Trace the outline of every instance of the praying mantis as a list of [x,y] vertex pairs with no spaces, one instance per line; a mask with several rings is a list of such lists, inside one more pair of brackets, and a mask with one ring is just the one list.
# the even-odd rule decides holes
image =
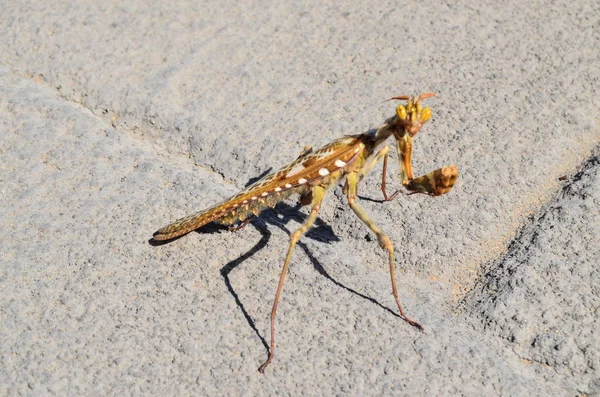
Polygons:
[[381,187],[385,201],[393,200],[401,191],[388,195],[386,188],[386,175],[390,147],[384,144],[390,137],[394,137],[400,165],[400,177],[404,188],[410,193],[421,193],[436,197],[449,192],[455,184],[458,177],[458,168],[454,165],[444,167],[414,178],[411,161],[414,137],[431,117],[432,109],[421,105],[422,100],[436,96],[431,93],[424,93],[418,96],[395,96],[388,100],[408,101],[396,107],[396,112],[378,128],[362,134],[345,136],[330,143],[315,151],[310,147],[306,147],[295,161],[271,174],[266,176],[230,198],[209,208],[177,220],[154,233],[153,239],[159,241],[173,239],[211,222],[229,225],[242,224],[232,229],[239,230],[264,209],[275,205],[293,194],[300,194],[300,204],[310,205],[310,213],[304,224],[291,234],[289,246],[279,280],[271,312],[270,329],[270,347],[267,360],[258,368],[261,374],[273,360],[275,351],[275,322],[277,309],[294,247],[317,219],[322,202],[329,188],[336,186],[345,179],[343,190],[349,206],[362,222],[376,235],[380,248],[387,250],[392,291],[400,315],[407,323],[423,331],[423,326],[406,315],[399,301],[394,270],[394,250],[392,242],[357,203],[357,190],[359,182],[383,159],[383,171]]

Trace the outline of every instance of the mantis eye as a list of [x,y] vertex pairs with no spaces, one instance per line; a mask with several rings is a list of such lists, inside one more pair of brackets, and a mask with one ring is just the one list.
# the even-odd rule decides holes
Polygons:
[[423,123],[430,119],[432,115],[432,109],[430,108],[424,108],[421,115],[421,122],[423,122]]
[[401,105],[399,106],[396,108],[397,115],[401,120],[406,120],[407,116],[407,111],[405,106]]

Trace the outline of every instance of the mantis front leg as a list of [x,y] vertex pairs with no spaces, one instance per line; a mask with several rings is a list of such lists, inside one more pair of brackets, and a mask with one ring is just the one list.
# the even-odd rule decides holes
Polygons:
[[438,169],[422,176],[410,180],[405,186],[405,188],[413,193],[423,193],[432,196],[437,196],[442,195],[450,191],[456,182],[458,175],[458,168],[454,165]]
[[[456,182],[458,175],[458,168],[454,165],[441,168],[428,173],[419,177],[415,178],[413,174],[411,161],[412,153],[412,138],[406,134],[405,136],[397,140],[397,150],[400,162],[400,174],[403,186],[412,193],[422,193],[434,196],[442,195],[450,191]],[[385,154],[383,166],[382,183],[382,190],[385,200],[389,201],[395,198],[402,190],[397,191],[389,197],[386,192],[386,179],[388,155],[389,150]]]
[[392,242],[370,218],[362,208],[356,203],[357,193],[357,185],[360,179],[358,172],[352,172],[346,175],[346,184],[345,188],[348,200],[348,204],[355,213],[368,228],[376,234],[380,247],[388,251],[389,266],[393,295],[401,316],[405,321],[423,331],[423,327],[419,323],[411,319],[405,314],[399,301],[395,277],[394,260],[394,250]]

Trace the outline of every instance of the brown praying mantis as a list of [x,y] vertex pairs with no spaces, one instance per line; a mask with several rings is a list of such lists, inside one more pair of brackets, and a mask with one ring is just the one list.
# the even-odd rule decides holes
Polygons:
[[308,146],[296,160],[276,172],[266,176],[230,198],[212,207],[179,219],[155,232],[153,240],[169,240],[187,233],[213,221],[225,225],[241,224],[236,230],[243,228],[252,218],[268,207],[273,207],[280,201],[295,193],[300,195],[300,205],[311,204],[311,211],[304,224],[291,234],[289,247],[281,273],[272,308],[270,326],[270,346],[268,358],[259,368],[260,373],[273,361],[275,349],[275,318],[287,271],[295,245],[316,220],[324,197],[329,188],[337,185],[345,178],[343,192],[346,196],[350,207],[358,217],[377,237],[380,247],[388,252],[389,268],[393,295],[401,317],[411,325],[423,330],[422,326],[405,314],[399,300],[395,278],[393,245],[391,241],[356,202],[358,184],[383,157],[383,171],[381,189],[387,202],[399,195],[400,189],[388,197],[386,190],[386,175],[389,152],[389,147],[382,144],[391,136],[395,137],[400,166],[402,185],[411,193],[423,193],[432,196],[438,196],[449,192],[457,180],[459,170],[454,165],[441,168],[419,177],[414,178],[411,163],[413,139],[432,114],[431,108],[422,108],[421,101],[436,95],[425,93],[417,97],[397,96],[389,99],[407,101],[406,105],[397,106],[395,115],[390,118],[379,128],[362,134],[346,136],[336,140],[315,151]]

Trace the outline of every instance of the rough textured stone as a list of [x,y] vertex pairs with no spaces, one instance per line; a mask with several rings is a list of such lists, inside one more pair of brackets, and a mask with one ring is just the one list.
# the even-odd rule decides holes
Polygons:
[[[600,51],[599,5],[593,2],[436,2],[340,4],[178,1],[154,5],[135,0],[93,3],[19,1],[4,5],[0,16],[0,205],[3,211],[0,254],[0,394],[15,395],[382,395],[592,395],[600,393],[598,370],[598,172]],[[263,376],[255,370],[267,355],[269,312],[290,235],[307,216],[291,200],[264,214],[241,232],[203,231],[157,247],[147,243],[154,231],[168,222],[232,195],[249,181],[296,158],[305,145],[320,146],[341,135],[359,133],[377,126],[394,111],[393,103],[378,103],[391,96],[435,91],[439,96],[428,100],[434,115],[415,140],[414,167],[418,175],[448,164],[457,164],[461,176],[453,191],[444,197],[404,196],[381,204],[380,165],[360,185],[361,204],[395,244],[399,296],[408,314],[426,326],[421,334],[395,316],[385,253],[348,207],[339,187],[331,190],[316,225],[296,248],[277,317],[278,356]],[[389,190],[399,185],[395,174]]]

